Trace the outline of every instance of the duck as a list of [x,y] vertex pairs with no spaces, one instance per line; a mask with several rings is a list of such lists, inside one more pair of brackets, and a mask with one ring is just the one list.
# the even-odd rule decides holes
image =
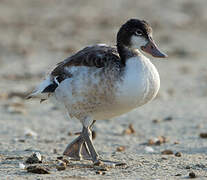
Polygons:
[[156,58],[167,58],[166,54],[159,50],[153,38],[151,26],[145,20],[135,19],[128,19],[120,28],[117,34],[116,42],[116,46],[111,46],[103,44],[99,44],[88,46],[79,51],[56,65],[52,70],[27,98],[38,97],[43,101],[50,99],[66,110],[68,114],[69,118],[74,118],[80,121],[82,125],[82,130],[79,136],[70,143],[66,148],[63,154],[73,159],[90,159],[95,164],[99,164],[105,162],[100,157],[96,150],[92,141],[92,127],[96,121],[100,120],[109,119],[124,114],[149,102],[155,98],[160,87],[160,79],[159,74],[156,68],[148,58],[143,53],[147,53]]

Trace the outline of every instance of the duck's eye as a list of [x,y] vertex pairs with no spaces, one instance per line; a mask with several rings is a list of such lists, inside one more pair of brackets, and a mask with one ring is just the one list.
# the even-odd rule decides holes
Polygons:
[[143,34],[144,33],[140,30],[137,30],[135,33],[136,36],[142,36]]

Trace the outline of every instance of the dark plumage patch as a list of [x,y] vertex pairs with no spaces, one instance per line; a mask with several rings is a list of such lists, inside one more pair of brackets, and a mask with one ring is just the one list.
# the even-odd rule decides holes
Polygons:
[[55,91],[55,90],[58,86],[58,84],[54,82],[55,83],[51,84],[45,88],[42,92],[43,93],[50,93]]
[[120,64],[121,63],[119,55],[116,48],[114,47],[94,45],[95,46],[90,46],[83,49],[78,52],[72,56],[59,63],[55,69],[53,70],[51,74],[55,77],[60,76],[62,77],[63,74],[65,74],[63,78],[69,78],[73,76],[68,72],[65,71],[66,66],[67,67],[74,66],[84,66],[101,68],[116,63]]
[[148,23],[146,21],[142,20],[134,19],[130,19],[124,24],[122,26],[119,31],[117,35],[117,43],[121,45],[128,46],[130,46],[130,43],[132,35],[136,35],[137,30],[138,31],[141,31],[143,35],[146,39],[149,39],[149,35],[152,33],[152,29]]

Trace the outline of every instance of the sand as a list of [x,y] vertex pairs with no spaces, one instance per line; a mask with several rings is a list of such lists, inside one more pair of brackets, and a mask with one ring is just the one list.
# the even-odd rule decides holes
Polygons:
[[[122,0],[106,1],[87,0],[83,1],[69,0],[30,0],[21,0],[15,1],[1,0],[0,5],[0,179],[168,179],[187,179],[190,172],[194,172],[199,180],[207,178],[207,139],[201,138],[198,134],[207,132],[207,127],[206,123],[207,117],[206,109],[207,105],[207,69],[206,62],[207,2],[200,0],[178,0],[170,1],[164,0],[150,1],[132,0],[126,1]],[[100,171],[93,167],[90,161],[69,161],[69,165],[62,171],[56,171],[57,157],[61,156],[67,144],[77,136],[72,134],[81,130],[81,124],[77,121],[67,119],[66,115],[50,102],[40,104],[38,100],[25,100],[24,95],[29,92],[43,79],[45,74],[58,62],[87,45],[99,43],[115,44],[115,36],[120,25],[128,19],[134,17],[147,20],[153,27],[155,40],[161,49],[169,55],[168,59],[157,59],[150,57],[160,73],[161,81],[161,88],[159,94],[155,100],[148,104],[120,117],[96,122],[94,129],[96,133],[94,143],[100,155],[105,159],[126,162],[125,166],[110,168],[106,171]],[[28,173],[26,169],[20,169],[19,163],[23,163],[28,167],[25,161],[33,152],[39,152],[44,158],[40,166],[48,166],[50,174],[38,174]],[[167,137],[168,141],[159,145],[148,145],[149,139],[156,141],[159,136]],[[130,134],[122,134],[131,123],[136,133]],[[160,154],[167,149],[174,153],[170,155]],[[119,146],[124,146],[125,150],[120,152],[116,151]],[[174,156],[176,152],[181,152],[181,157]]]

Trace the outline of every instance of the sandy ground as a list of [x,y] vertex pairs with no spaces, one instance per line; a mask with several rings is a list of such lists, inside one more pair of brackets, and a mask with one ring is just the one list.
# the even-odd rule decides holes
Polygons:
[[[176,0],[172,1],[162,0],[152,0],[144,1],[140,0],[128,1],[122,0],[106,1],[86,0],[82,1],[70,0],[30,0],[16,0],[12,1],[0,0],[0,7],[0,179],[188,179],[190,172],[194,172],[199,180],[207,178],[207,139],[201,138],[198,134],[207,132],[206,122],[207,118],[206,108],[207,102],[207,70],[206,61],[207,53],[206,49],[207,15],[207,2],[202,0]],[[76,136],[67,133],[74,133],[80,130],[81,126],[78,121],[70,120],[50,102],[40,104],[37,99],[26,101],[23,96],[34,87],[55,64],[86,45],[100,43],[115,44],[115,36],[120,25],[132,16],[149,21],[154,30],[154,38],[161,49],[169,55],[168,60],[151,59],[156,66],[161,76],[161,87],[158,97],[152,102],[123,116],[115,118],[110,121],[106,120],[97,122],[95,126],[96,137],[94,143],[102,158],[125,162],[127,165],[121,167],[109,168],[104,175],[98,174],[99,170],[95,169],[89,161],[79,162],[71,161],[64,171],[56,171],[57,157],[61,156],[65,147]],[[48,167],[51,174],[33,174],[19,168],[19,163],[23,163],[28,167],[25,161],[33,152],[39,152],[44,156],[43,163],[38,165]],[[169,140],[159,145],[151,145],[153,152],[147,151],[149,138],[155,141],[158,136],[165,136]],[[130,122],[135,130],[134,134],[123,134]],[[167,149],[171,150],[174,154],[170,155],[162,155],[161,152]],[[119,146],[124,146],[125,150],[121,152],[116,151]],[[181,152],[181,157],[175,157],[175,152]]]

